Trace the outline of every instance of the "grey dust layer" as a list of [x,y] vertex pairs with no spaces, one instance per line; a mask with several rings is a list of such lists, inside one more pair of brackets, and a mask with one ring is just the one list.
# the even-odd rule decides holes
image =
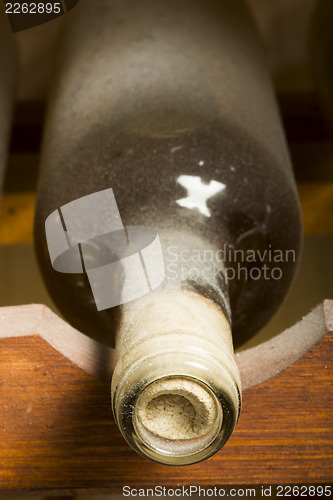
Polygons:
[[[149,226],[158,230],[164,257],[166,277],[160,290],[192,290],[212,300],[232,322],[233,337],[236,344],[241,343],[268,321],[283,300],[293,278],[300,244],[301,226],[298,201],[291,166],[271,85],[258,39],[248,12],[240,1],[192,1],[126,0],[122,2],[103,0],[92,2],[82,0],[69,16],[70,22],[64,38],[49,105],[42,159],[42,174],[39,188],[35,229],[37,254],[52,297],[67,319],[80,330],[105,343],[113,345],[117,327],[124,310],[118,307],[98,312],[86,274],[59,274],[52,269],[47,250],[44,225],[47,217],[61,206],[83,196],[109,188],[113,189],[124,225]],[[226,284],[224,268],[237,266],[234,262],[205,262],[204,258],[194,263],[183,258],[189,250],[201,255],[209,250],[215,256],[225,245],[233,249],[253,250],[261,256],[267,250],[294,251],[295,258],[278,264],[282,274],[279,279],[241,275]],[[274,265],[267,256],[240,264],[249,270]]]

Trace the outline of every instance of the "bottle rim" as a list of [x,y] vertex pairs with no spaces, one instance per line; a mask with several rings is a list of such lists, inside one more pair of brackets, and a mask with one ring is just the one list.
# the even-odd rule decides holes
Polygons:
[[[112,381],[112,408],[116,422],[126,441],[138,453],[156,462],[168,465],[190,465],[201,461],[215,454],[228,440],[231,435],[238,420],[241,407],[241,394],[239,381],[227,366],[209,352],[199,348],[190,346],[186,347],[180,348],[171,348],[156,352],[144,357],[136,357],[137,361],[129,370],[123,369],[127,366],[121,358],[116,367]],[[205,389],[217,406],[217,418],[209,432],[198,438],[184,441],[180,440],[162,439],[148,431],[141,425],[136,408],[138,402],[143,395],[154,383],[172,379],[176,381],[178,378],[186,379]],[[142,345],[135,348],[142,353]],[[236,363],[232,360],[237,369]]]

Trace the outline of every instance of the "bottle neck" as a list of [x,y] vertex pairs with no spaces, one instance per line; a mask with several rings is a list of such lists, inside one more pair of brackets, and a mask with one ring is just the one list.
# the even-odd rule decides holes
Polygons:
[[173,465],[186,465],[200,461],[213,454],[222,447],[230,436],[238,419],[240,408],[240,383],[238,371],[234,360],[230,326],[224,315],[213,303],[196,293],[178,291],[151,294],[129,306],[121,322],[117,338],[117,348],[119,359],[112,379],[112,403],[116,421],[125,438],[136,451],[158,462]]

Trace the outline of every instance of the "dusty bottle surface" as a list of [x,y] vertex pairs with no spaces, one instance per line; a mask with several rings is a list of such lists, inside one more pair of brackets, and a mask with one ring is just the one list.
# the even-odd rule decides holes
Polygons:
[[7,158],[9,134],[13,108],[13,99],[16,86],[15,79],[17,72],[18,58],[17,49],[13,33],[11,32],[9,22],[4,13],[0,10],[0,111],[1,109],[0,118],[0,200],[2,191],[6,162]]
[[[216,1],[101,1],[97,3],[81,0],[71,19],[64,37],[57,75],[49,107],[42,161],[43,166],[38,195],[35,230],[37,255],[52,298],[68,320],[86,334],[117,349],[119,361],[114,374],[112,392],[115,418],[125,437],[137,451],[157,461],[172,464],[193,463],[211,455],[225,443],[235,426],[240,408],[240,382],[233,356],[232,338],[238,345],[265,324],[282,302],[293,278],[300,244],[301,227],[298,201],[292,171],[271,85],[251,18],[242,2]],[[120,306],[97,310],[87,273],[58,273],[52,268],[45,235],[45,220],[55,211],[75,200],[111,188],[125,227],[149,227],[157,230],[163,254],[165,279],[154,291]],[[85,245],[87,262],[103,249],[94,239]]]

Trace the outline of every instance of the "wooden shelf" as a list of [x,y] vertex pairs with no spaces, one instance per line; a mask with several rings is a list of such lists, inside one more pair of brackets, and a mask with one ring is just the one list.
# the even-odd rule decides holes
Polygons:
[[[85,492],[121,493],[124,485],[139,488],[145,487],[186,485],[217,486],[255,484],[315,484],[333,482],[333,461],[332,457],[333,429],[332,368],[333,311],[332,301],[326,301],[300,323],[274,339],[236,356],[245,385],[250,387],[243,393],[243,410],[237,427],[227,445],[213,457],[199,464],[183,467],[164,466],[151,462],[132,451],[121,436],[113,420],[110,405],[110,385],[107,371],[102,374],[103,380],[99,380],[86,372],[71,361],[73,354],[70,335],[63,337],[62,349],[69,357],[63,355],[39,335],[29,335],[30,328],[35,327],[35,333],[48,328],[47,338],[52,341],[52,328],[54,332],[54,345],[58,347],[60,336],[70,327],[51,313],[53,320],[36,318],[37,306],[25,306],[22,318],[24,324],[17,337],[12,337],[13,323],[7,319],[15,314],[14,329],[19,330],[19,308],[0,308],[0,331],[4,332],[4,324],[8,325],[6,338],[0,339],[1,362],[0,367],[0,489],[1,493],[75,494]],[[91,364],[88,351],[94,348],[84,336],[77,352],[79,362],[91,372],[98,369]],[[310,342],[315,342],[305,355],[272,378],[268,378],[278,369],[307,349]],[[258,380],[257,372],[263,373],[266,380],[258,385],[254,385]],[[29,324],[29,316],[39,320]]]

